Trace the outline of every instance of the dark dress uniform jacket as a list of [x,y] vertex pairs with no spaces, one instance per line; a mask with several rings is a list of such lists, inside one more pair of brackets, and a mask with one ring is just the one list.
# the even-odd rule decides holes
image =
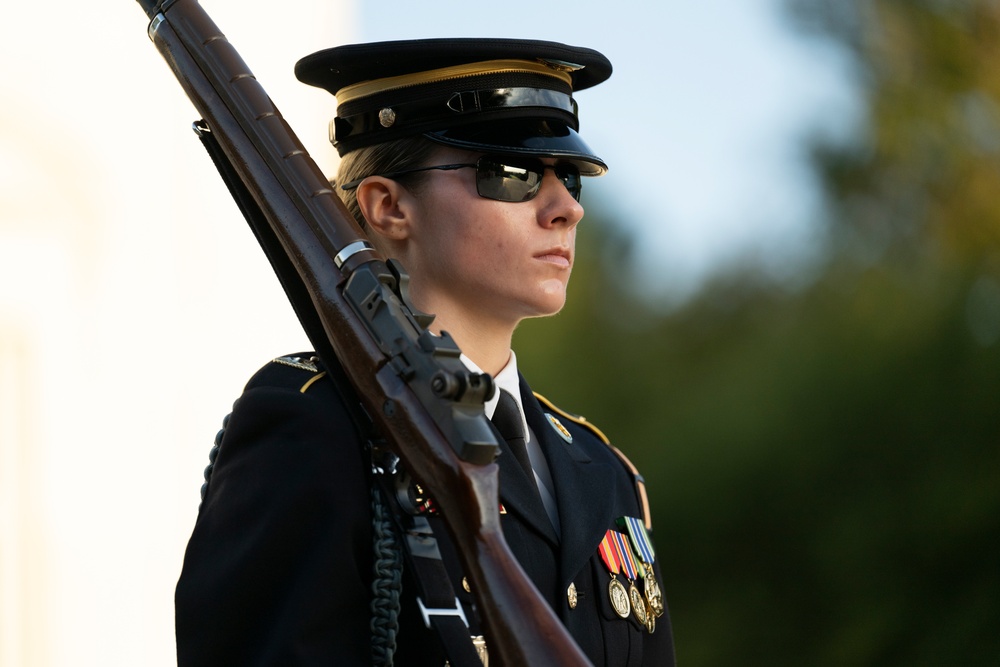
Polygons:
[[[373,556],[370,501],[371,467],[345,405],[325,375],[275,361],[258,371],[236,403],[223,435],[209,485],[186,554],[176,593],[176,629],[179,665],[371,665],[370,606]],[[557,434],[544,413],[554,411],[538,401],[521,378],[521,391],[526,418],[549,462],[562,529],[557,535],[533,487],[502,439],[499,478],[503,528],[508,545],[534,583],[595,666],[674,665],[669,616],[661,616],[652,635],[636,621],[617,617],[608,598],[609,574],[597,551],[603,536],[619,516],[642,516],[632,474],[619,458],[591,429],[564,417],[560,420],[572,435],[571,444]],[[404,576],[396,665],[443,665],[445,660],[439,641],[418,616],[411,583]],[[453,546],[442,540],[442,552],[456,591],[470,614],[472,597],[464,591]],[[577,592],[577,606],[571,609],[566,592],[572,582]],[[472,613],[472,634],[480,634]]]

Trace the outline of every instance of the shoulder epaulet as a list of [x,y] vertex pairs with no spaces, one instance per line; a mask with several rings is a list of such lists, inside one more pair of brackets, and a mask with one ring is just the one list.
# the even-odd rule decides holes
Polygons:
[[532,392],[536,399],[546,407],[556,412],[563,417],[590,430],[606,445],[615,453],[632,474],[635,481],[637,497],[640,503],[644,522],[647,530],[652,530],[650,510],[643,477],[635,466],[625,454],[611,443],[609,438],[596,426],[590,422],[583,416],[570,413],[558,407],[549,400],[536,392]]
[[296,356],[282,356],[272,360],[272,363],[288,366],[314,374],[299,389],[300,393],[305,393],[312,385],[326,375],[326,371],[320,369],[317,364],[318,358],[314,356],[310,357]]
[[537,392],[533,392],[534,396],[545,406],[565,418],[586,428],[595,434],[601,441],[610,446],[610,440],[600,429],[590,422],[583,416],[570,413],[558,407],[545,397]]

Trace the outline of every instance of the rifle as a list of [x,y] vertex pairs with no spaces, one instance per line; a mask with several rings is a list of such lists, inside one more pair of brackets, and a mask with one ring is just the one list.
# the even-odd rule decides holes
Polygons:
[[381,259],[243,60],[196,0],[137,0],[151,21],[147,32],[203,119],[195,128],[212,134],[221,151],[212,156],[237,174],[239,182],[229,188],[248,219],[318,354],[331,366],[340,365],[374,425],[407,470],[431,494],[455,542],[465,573],[470,578],[491,654],[501,664],[589,665],[588,661],[516,561],[504,539],[499,518],[497,443],[482,408],[493,387],[490,377],[469,373],[459,359],[460,349],[448,335],[435,336],[426,329],[431,319],[409,305],[406,274],[398,263]]

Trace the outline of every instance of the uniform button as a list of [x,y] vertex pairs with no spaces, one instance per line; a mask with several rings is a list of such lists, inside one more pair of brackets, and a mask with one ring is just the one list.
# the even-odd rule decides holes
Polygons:
[[575,583],[571,582],[567,590],[567,598],[570,609],[576,609],[578,602],[578,597],[576,588]]
[[471,593],[471,588],[468,581],[466,577],[463,577],[462,582],[462,586],[465,591]]

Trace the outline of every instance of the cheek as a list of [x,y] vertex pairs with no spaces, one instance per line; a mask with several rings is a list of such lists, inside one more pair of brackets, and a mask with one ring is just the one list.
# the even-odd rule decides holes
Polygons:
[[464,192],[453,196],[441,196],[427,202],[423,212],[428,225],[417,241],[418,251],[423,257],[422,265],[429,269],[436,282],[456,282],[466,287],[476,284],[493,289],[497,283],[510,284],[524,269],[525,256],[530,255],[529,230],[521,210],[508,203],[494,202]]
[[516,232],[516,228],[506,217],[491,210],[482,211],[477,214],[473,209],[451,229],[451,238],[447,241],[454,251],[463,258],[472,262],[474,266],[491,267],[495,270],[505,270],[524,247],[524,241]]
[[422,256],[422,266],[428,270],[428,275],[434,277],[435,282],[445,283],[450,282],[466,283],[480,279],[483,274],[492,274],[502,270],[506,241],[490,233],[485,219],[449,210],[441,210],[432,227],[419,241],[417,250]]

